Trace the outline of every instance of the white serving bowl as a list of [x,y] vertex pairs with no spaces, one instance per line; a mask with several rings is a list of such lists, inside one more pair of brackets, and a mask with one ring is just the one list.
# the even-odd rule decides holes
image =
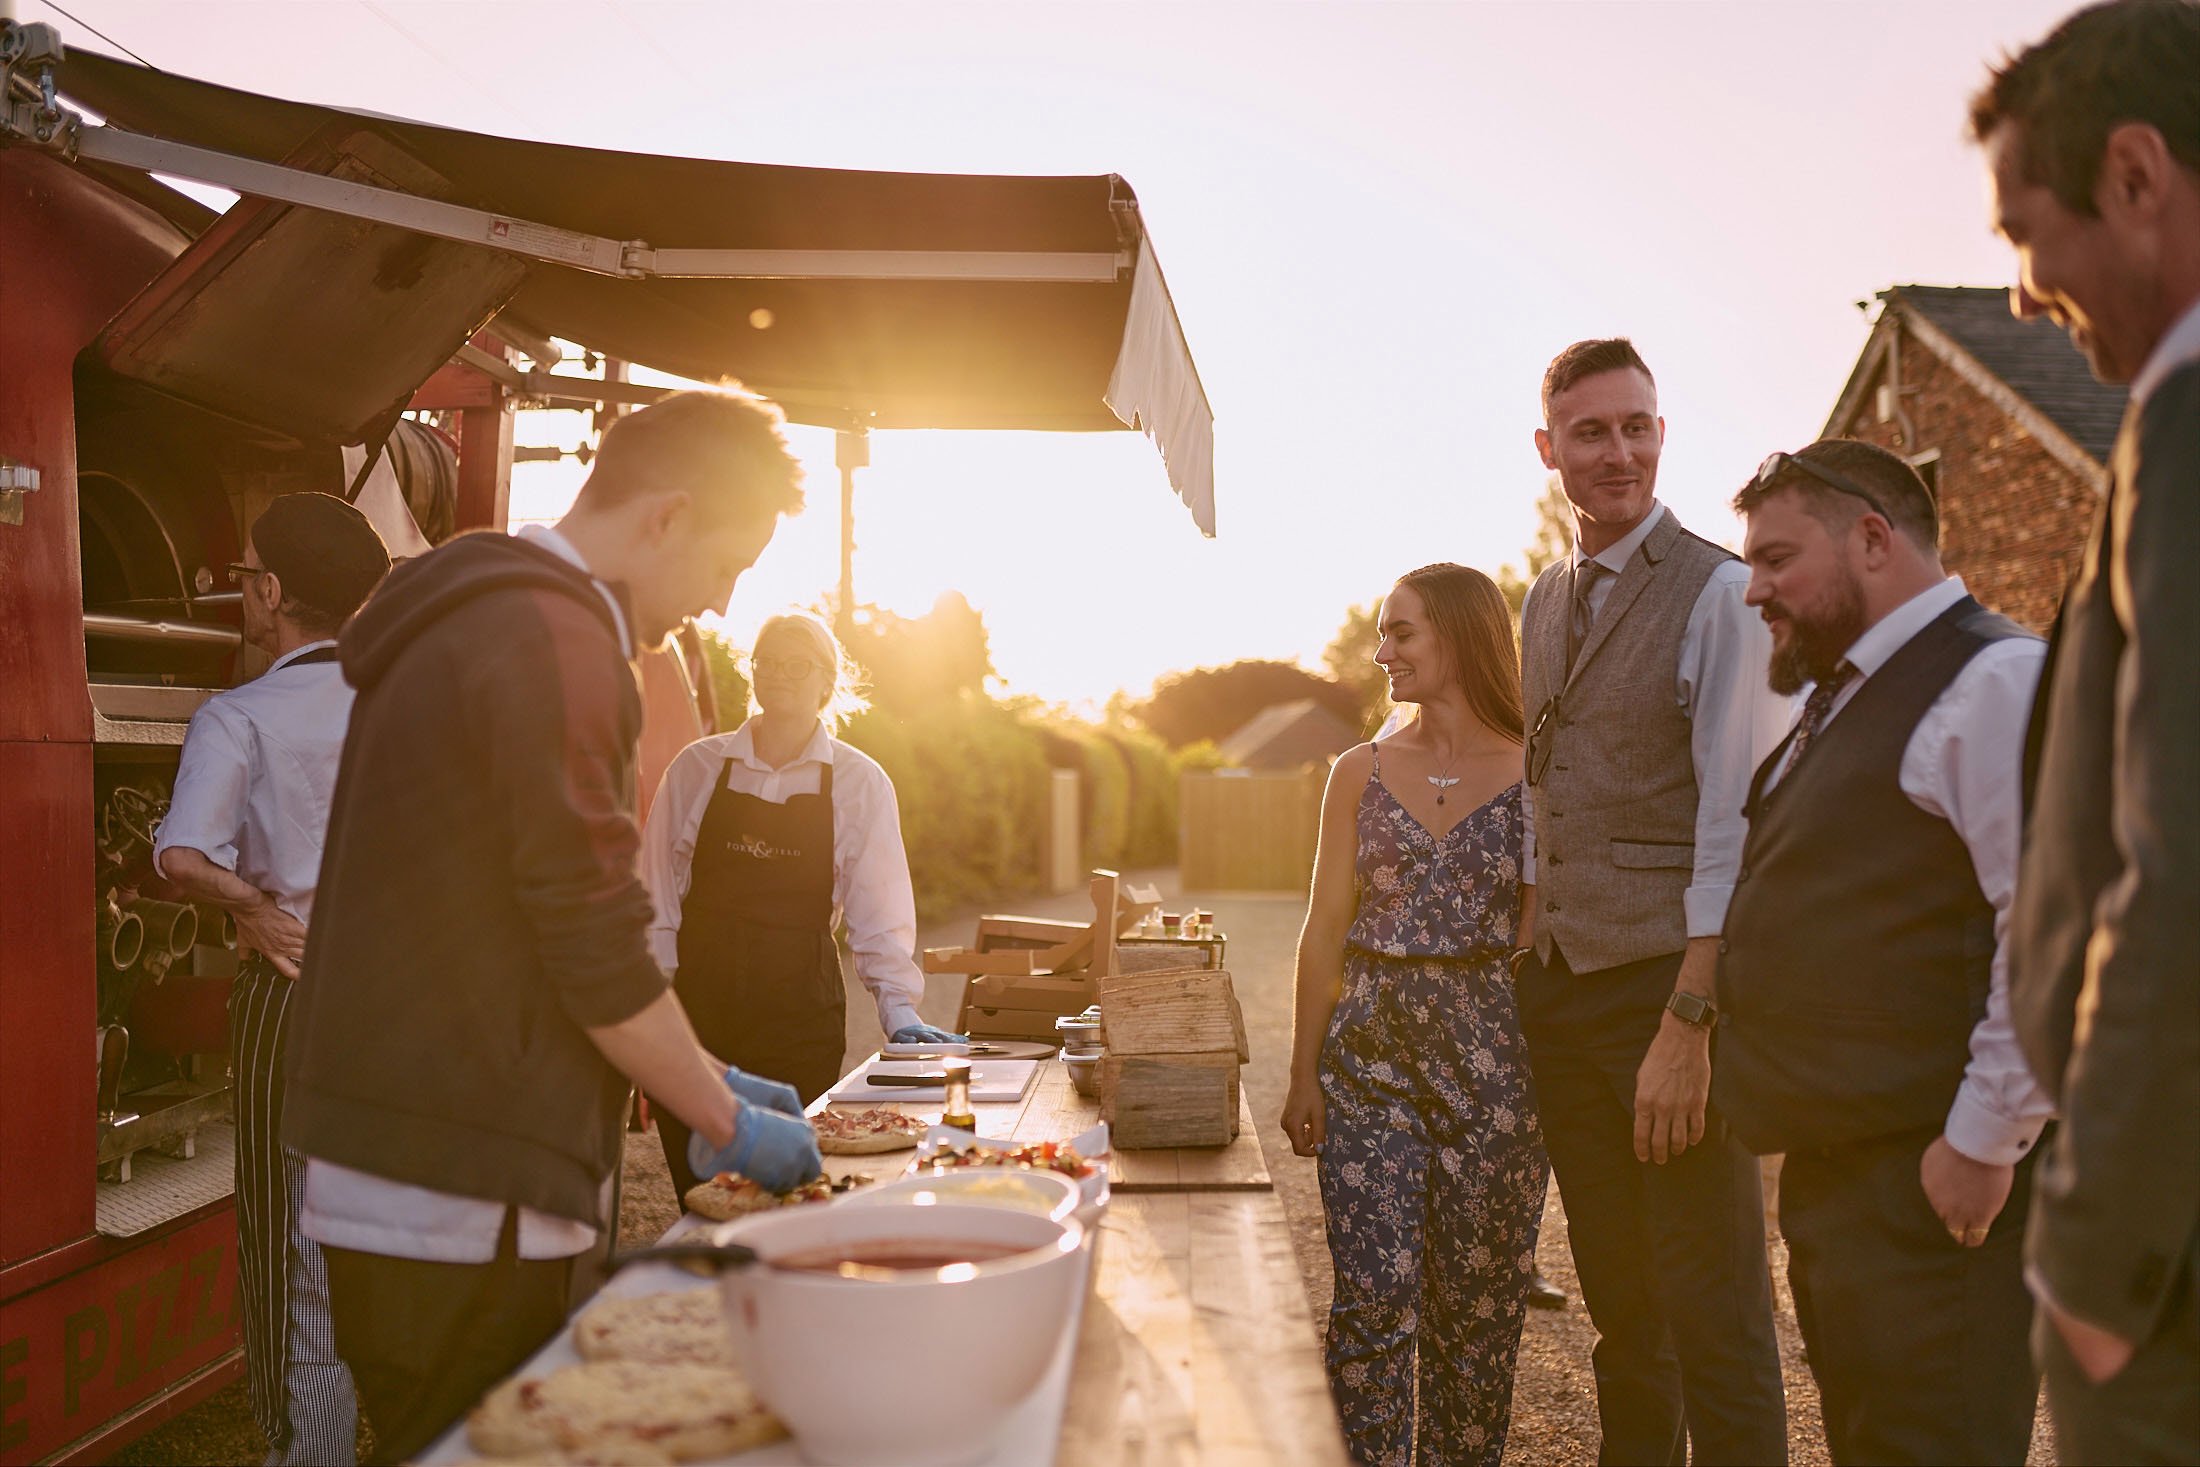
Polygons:
[[1084,1192],[1077,1180],[1061,1173],[990,1168],[977,1168],[907,1177],[854,1192],[839,1201],[838,1206],[903,1205],[930,1206],[943,1204],[1010,1207],[1034,1213],[1059,1221],[1075,1216],[1084,1201]]
[[[1010,1413],[1033,1393],[1063,1343],[1078,1297],[1084,1225],[1012,1207],[941,1203],[925,1206],[839,1205],[762,1214],[714,1230],[714,1238],[753,1247],[765,1262],[723,1274],[720,1285],[737,1364],[765,1403],[787,1424],[806,1460],[836,1467],[950,1467],[979,1460],[991,1450]],[[920,1249],[958,1242],[1016,1247],[1019,1251],[985,1262],[940,1269],[899,1271],[890,1280],[856,1279],[769,1266],[774,1257],[843,1245],[907,1244]]]

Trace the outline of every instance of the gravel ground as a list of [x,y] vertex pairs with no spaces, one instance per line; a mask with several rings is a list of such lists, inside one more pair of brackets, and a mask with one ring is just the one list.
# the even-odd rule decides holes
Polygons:
[[[1274,1128],[1287,1082],[1293,955],[1305,904],[1299,895],[1179,893],[1172,870],[1131,874],[1162,889],[1172,906],[1206,906],[1230,940],[1229,963],[1243,1004],[1253,1059],[1243,1077],[1279,1197],[1284,1206],[1318,1330],[1330,1302],[1330,1271],[1313,1162],[1293,1156]],[[1593,1463],[1599,1434],[1589,1357],[1596,1335],[1579,1303],[1564,1215],[1554,1187],[1547,1201],[1538,1264],[1575,1300],[1564,1311],[1531,1311],[1520,1354],[1507,1462],[1527,1464]],[[238,1385],[231,1387],[113,1458],[119,1464],[257,1463],[265,1451]],[[1785,1280],[1785,1249],[1774,1226],[1770,1238],[1787,1400],[1791,1462],[1797,1467],[1824,1467],[1827,1462],[1817,1393],[1806,1363]],[[621,1236],[629,1245],[656,1238],[679,1215],[654,1133],[628,1135],[621,1202]],[[848,1030],[850,1055],[868,1052],[881,1039],[868,994],[850,981]],[[1091,909],[1080,893],[1056,898],[1016,898],[991,909],[1077,918]],[[959,998],[959,980],[937,979],[921,1010],[930,1022],[952,1024]],[[921,946],[967,943],[976,909],[936,923],[920,934]],[[2041,1409],[2027,1467],[2050,1467],[2054,1462],[2052,1427]]]

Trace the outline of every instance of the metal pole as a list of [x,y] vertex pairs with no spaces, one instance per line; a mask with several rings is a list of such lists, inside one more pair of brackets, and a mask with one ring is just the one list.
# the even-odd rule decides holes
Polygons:
[[855,604],[852,563],[854,544],[853,528],[855,469],[868,465],[868,437],[866,428],[837,430],[835,442],[835,460],[840,472],[840,574],[835,613],[835,633],[845,646],[853,634]]

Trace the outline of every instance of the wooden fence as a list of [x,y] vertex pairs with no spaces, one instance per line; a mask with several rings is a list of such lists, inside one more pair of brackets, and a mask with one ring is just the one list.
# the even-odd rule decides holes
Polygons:
[[1180,777],[1180,884],[1185,891],[1307,891],[1316,845],[1324,771],[1311,769],[1289,773],[1239,770],[1183,773]]

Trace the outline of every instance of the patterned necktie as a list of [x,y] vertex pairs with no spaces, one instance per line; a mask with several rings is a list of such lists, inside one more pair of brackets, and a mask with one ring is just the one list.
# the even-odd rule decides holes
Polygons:
[[1841,691],[1858,673],[1854,665],[1844,659],[1828,678],[1816,684],[1807,699],[1796,732],[1787,766],[1788,772],[1792,773],[1821,729]]
[[1601,576],[1607,573],[1601,563],[1591,560],[1577,565],[1574,572],[1574,586],[1567,661],[1567,671],[1571,672],[1580,650],[1588,638],[1594,619],[1591,595]]

